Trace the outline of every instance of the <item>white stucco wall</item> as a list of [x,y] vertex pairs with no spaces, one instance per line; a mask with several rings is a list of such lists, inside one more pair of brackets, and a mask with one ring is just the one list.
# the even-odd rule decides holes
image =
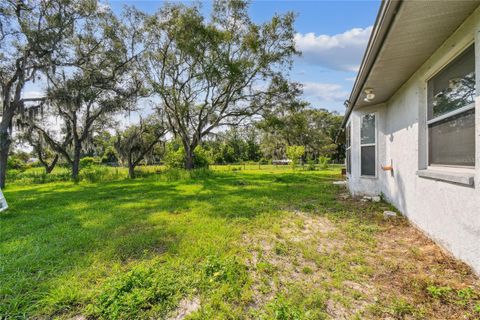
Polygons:
[[[348,178],[350,191],[354,194],[382,194],[420,229],[455,256],[473,267],[476,272],[480,275],[480,96],[480,42],[480,8],[478,8],[462,25],[402,87],[398,91],[387,103],[362,109],[355,110],[350,117],[352,128],[352,171]],[[476,168],[470,171],[474,174],[475,186],[471,187],[448,182],[424,178],[417,175],[417,170],[427,168],[426,121],[426,81],[471,43],[475,39],[476,46],[476,68],[477,88],[476,111]],[[360,120],[362,115],[371,112],[377,112],[377,178],[360,178]],[[381,165],[389,165],[393,163],[393,173],[381,170]]]

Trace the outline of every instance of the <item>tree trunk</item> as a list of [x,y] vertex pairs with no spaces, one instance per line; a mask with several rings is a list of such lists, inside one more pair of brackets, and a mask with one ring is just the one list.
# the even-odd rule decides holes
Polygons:
[[74,154],[72,166],[72,179],[76,182],[80,181],[79,180],[80,160],[81,149],[79,145],[77,143],[74,148]]
[[50,174],[53,170],[59,158],[58,154],[57,153],[52,161],[52,162],[49,166],[48,164],[45,166],[46,174]]
[[8,131],[8,125],[5,125],[2,120],[2,122],[0,125],[0,188],[5,188],[8,156],[11,143],[11,139],[10,135]]
[[134,179],[135,179],[135,165],[130,161],[128,162],[129,172],[129,178]]
[[194,169],[194,153],[192,149],[190,148],[185,148],[185,169],[190,170]]

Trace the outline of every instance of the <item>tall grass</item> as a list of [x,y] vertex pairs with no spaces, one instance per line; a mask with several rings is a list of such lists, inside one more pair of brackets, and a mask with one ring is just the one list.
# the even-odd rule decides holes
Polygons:
[[[8,181],[23,185],[34,184],[42,184],[54,182],[63,182],[72,181],[70,168],[58,167],[48,175],[42,168],[31,168],[24,171],[16,170],[8,170],[7,175]],[[163,166],[142,166],[136,168],[135,173],[137,179],[145,178],[155,176],[160,180],[167,181],[171,181],[206,178],[212,175],[212,171],[205,169],[197,169],[189,171],[181,169],[169,169]],[[128,169],[123,167],[112,167],[97,165],[90,165],[80,170],[79,177],[79,181],[94,183],[119,180],[128,179]]]
[[[182,169],[170,168],[163,166],[140,166],[136,168],[135,173],[137,179],[145,178],[155,176],[158,180],[167,181],[176,181],[192,179],[200,179],[209,178],[225,172],[252,171],[270,170],[273,172],[282,172],[290,168],[284,166],[249,164],[243,164],[241,165],[213,165],[208,169],[204,168],[187,171]],[[54,182],[65,182],[72,181],[70,168],[64,167],[57,167],[49,174],[45,173],[43,168],[38,167],[25,170],[8,170],[7,175],[7,181],[22,185],[37,184],[42,184]],[[79,181],[93,183],[128,179],[128,168],[122,167],[114,167],[99,165],[90,165],[81,169],[79,175]],[[313,170],[326,170],[327,168],[316,164]],[[341,165],[329,165],[329,167],[340,170]],[[296,170],[309,170],[308,166],[304,167],[300,167]]]

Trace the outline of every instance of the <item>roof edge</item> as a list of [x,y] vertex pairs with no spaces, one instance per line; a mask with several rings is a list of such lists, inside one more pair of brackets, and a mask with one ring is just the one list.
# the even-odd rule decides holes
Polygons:
[[345,102],[347,109],[341,125],[341,129],[344,128],[354,107],[357,102],[363,87],[371,71],[381,49],[396,15],[403,0],[382,0],[373,29],[354,84],[349,99]]

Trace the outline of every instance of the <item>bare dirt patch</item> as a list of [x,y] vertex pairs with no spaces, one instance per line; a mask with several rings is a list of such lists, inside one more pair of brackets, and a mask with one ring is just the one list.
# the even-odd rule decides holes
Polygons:
[[253,234],[246,234],[243,240],[250,255],[246,262],[253,280],[252,288],[254,295],[251,309],[260,309],[272,302],[280,295],[298,289],[307,295],[319,291],[325,293],[323,309],[327,318],[338,319],[366,318],[371,319],[480,319],[480,281],[465,264],[455,260],[401,217],[384,219],[382,213],[389,205],[367,203],[344,197],[341,201],[355,210],[351,217],[332,218],[296,211],[289,213],[281,222]]
[[254,282],[253,287],[255,302],[253,307],[260,307],[272,300],[276,294],[293,282],[320,281],[324,278],[314,274],[317,268],[314,262],[304,257],[301,251],[302,244],[311,242],[321,238],[326,238],[335,228],[332,222],[325,218],[295,211],[289,219],[285,219],[271,231],[259,232],[253,235],[249,234],[244,236],[244,241],[248,248],[251,257],[247,260],[247,265],[252,272]]
[[197,296],[192,298],[186,298],[181,300],[177,308],[174,312],[168,319],[169,320],[180,320],[184,319],[189,315],[195,312],[199,309],[200,309],[200,300]]

